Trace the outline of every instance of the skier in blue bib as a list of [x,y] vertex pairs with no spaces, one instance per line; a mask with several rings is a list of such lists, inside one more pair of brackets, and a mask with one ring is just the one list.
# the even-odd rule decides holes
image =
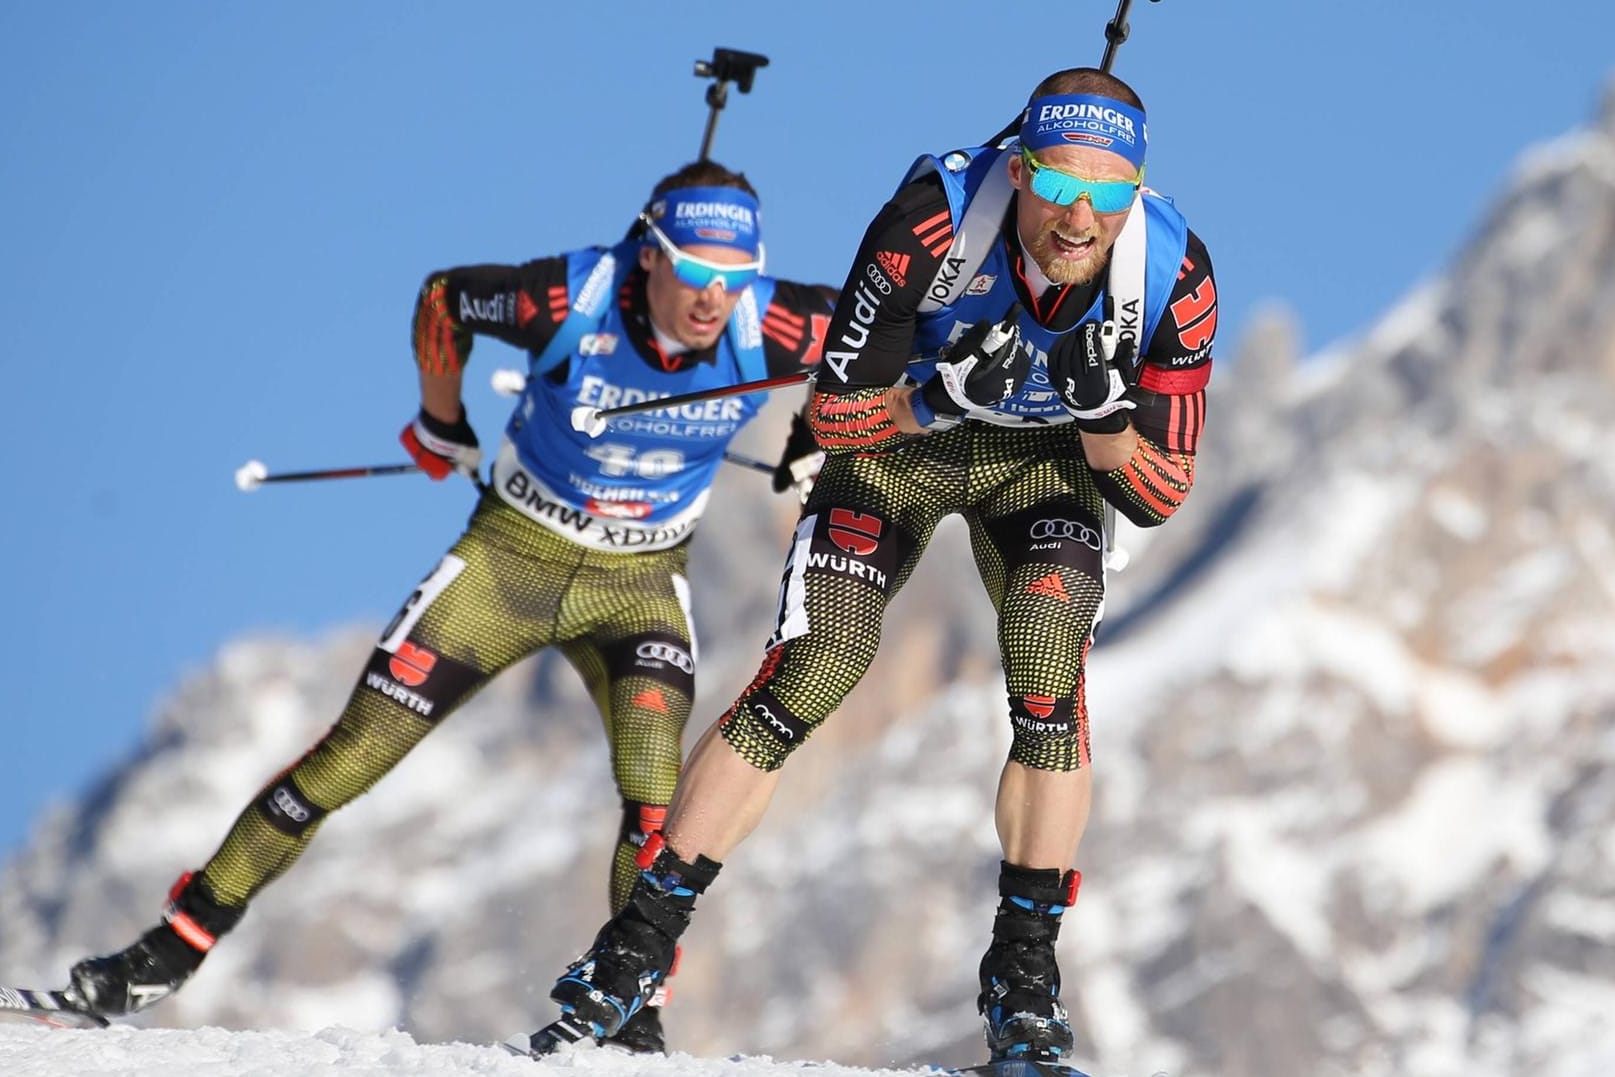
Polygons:
[[[579,672],[602,713],[623,813],[611,874],[611,908],[620,909],[637,874],[635,856],[662,824],[682,759],[681,734],[692,705],[696,656],[686,575],[688,544],[729,441],[762,404],[761,394],[737,395],[599,420],[591,432],[573,429],[572,413],[804,372],[818,361],[831,307],[831,290],[764,276],[757,195],[745,177],[708,160],[686,166],[659,181],[627,241],[516,265],[476,265],[429,274],[416,303],[413,340],[423,405],[400,437],[421,468],[434,479],[479,472],[481,449],[461,403],[461,380],[474,335],[490,336],[529,351],[529,378],[492,465],[492,479],[466,529],[390,622],[335,725],[317,744],[253,796],[212,858],[174,884],[163,920],[122,952],[82,961],[71,970],[70,996],[80,1008],[108,1017],[142,1009],[182,986],[255,895],[296,860],[327,816],[365,792],[461,703],[501,670],[544,647],[556,646]],[[820,456],[800,420],[776,471],[775,488],[809,489]],[[650,1005],[614,1032],[613,1043],[635,1050],[664,1049],[659,1010]]]
[[551,991],[564,1016],[527,1040],[535,1054],[584,1035],[605,1036],[635,1015],[660,983],[699,895],[764,813],[787,757],[833,712],[875,655],[885,605],[909,576],[941,518],[958,513],[969,527],[978,570],[997,613],[1012,741],[1000,778],[995,820],[1002,845],[997,916],[980,966],[979,1006],[992,1059],[1068,1060],[1075,1037],[1060,995],[1055,938],[1081,882],[1073,863],[1090,808],[1091,774],[1084,680],[1089,646],[1103,603],[1108,509],[1144,527],[1160,525],[1180,507],[1192,484],[1217,316],[1216,289],[1206,248],[1171,202],[1144,187],[1146,116],[1136,92],[1106,72],[1080,67],[1053,74],[1032,92],[1014,140],[921,158],[868,228],[837,303],[809,410],[811,427],[828,456],[791,544],[774,635],[758,676],[698,743],[683,773],[663,832],[640,855],[644,872],[625,905]]

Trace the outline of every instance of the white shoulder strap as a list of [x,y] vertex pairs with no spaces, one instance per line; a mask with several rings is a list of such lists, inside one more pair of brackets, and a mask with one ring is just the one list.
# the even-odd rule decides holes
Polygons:
[[[1107,283],[1108,301],[1100,334],[1100,344],[1108,361],[1113,361],[1119,351],[1129,367],[1137,367],[1140,357],[1147,244],[1146,239],[1147,225],[1142,188],[1136,196],[1127,221],[1113,248]],[[1115,508],[1106,500],[1103,507],[1103,566],[1106,571],[1121,571],[1130,559],[1126,550],[1116,546]],[[1103,602],[1095,619],[1095,629],[1103,613]]]
[[1146,235],[1147,227],[1143,189],[1136,195],[1129,217],[1113,247],[1107,282],[1108,300],[1099,341],[1108,361],[1121,354],[1127,367],[1136,367],[1141,353],[1147,249]]
[[919,313],[928,313],[952,304],[960,298],[997,240],[1014,189],[1008,177],[1007,155],[1001,155],[975,193],[945,255],[941,266],[918,307]]

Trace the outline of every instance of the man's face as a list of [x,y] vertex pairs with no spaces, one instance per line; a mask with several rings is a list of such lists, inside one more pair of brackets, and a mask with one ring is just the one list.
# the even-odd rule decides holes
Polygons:
[[[1085,284],[1094,280],[1106,267],[1111,249],[1130,213],[1130,207],[1117,212],[1096,213],[1089,198],[1081,197],[1065,207],[1041,198],[1031,190],[1031,170],[1017,153],[1008,163],[1011,182],[1018,191],[1016,221],[1021,239],[1044,274],[1055,284]],[[1034,157],[1044,166],[1096,181],[1133,181],[1139,171],[1122,155],[1089,146],[1054,146],[1036,151]]]
[[[647,274],[647,299],[650,315],[657,328],[689,348],[698,350],[713,346],[722,333],[743,289],[728,292],[717,280],[700,290],[682,282],[675,276],[669,256],[659,247],[648,246],[640,250],[640,264]],[[732,247],[702,244],[683,248],[684,252],[710,262],[726,265],[746,265],[752,262],[750,254]]]

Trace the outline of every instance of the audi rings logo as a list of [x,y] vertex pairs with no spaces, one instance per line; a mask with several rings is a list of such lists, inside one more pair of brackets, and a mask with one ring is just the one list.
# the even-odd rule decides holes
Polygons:
[[795,732],[784,722],[775,716],[765,704],[753,702],[751,707],[755,715],[764,720],[783,740],[795,740]]
[[272,794],[272,801],[276,808],[293,821],[299,823],[307,822],[311,814],[283,784],[275,788]]
[[639,658],[667,663],[676,667],[685,673],[693,675],[694,669],[693,661],[688,653],[682,649],[666,643],[655,641],[648,641],[637,645],[636,654]]
[[1044,518],[1033,523],[1029,530],[1029,537],[1035,541],[1077,541],[1096,551],[1102,548],[1101,538],[1097,530],[1081,522],[1055,518]]

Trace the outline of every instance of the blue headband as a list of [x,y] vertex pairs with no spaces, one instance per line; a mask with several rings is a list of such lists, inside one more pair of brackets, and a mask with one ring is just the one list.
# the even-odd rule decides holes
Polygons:
[[681,248],[699,245],[716,245],[740,250],[755,258],[760,247],[760,236],[757,200],[744,190],[731,187],[691,187],[672,190],[653,202],[648,211],[651,220],[672,243]]
[[1111,98],[1086,94],[1037,97],[1028,102],[1019,133],[1021,145],[1032,151],[1060,145],[1088,146],[1117,153],[1139,168],[1143,168],[1147,143],[1146,117],[1143,111]]

